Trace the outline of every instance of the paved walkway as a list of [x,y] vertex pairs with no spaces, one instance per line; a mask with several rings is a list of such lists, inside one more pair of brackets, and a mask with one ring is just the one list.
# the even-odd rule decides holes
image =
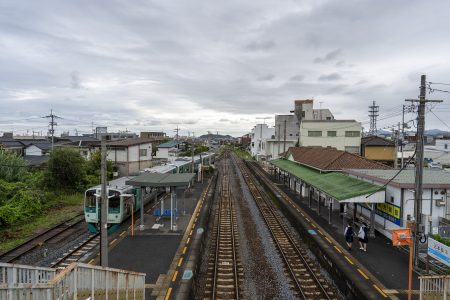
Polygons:
[[[405,252],[398,249],[392,246],[392,242],[383,235],[376,233],[376,237],[369,239],[366,252],[359,250],[359,245],[357,241],[357,237],[355,238],[351,255],[355,258],[362,264],[384,284],[388,289],[401,290],[407,290],[408,286],[408,269],[409,255]],[[286,186],[269,175],[269,177],[303,209],[339,243],[343,248],[347,249],[344,236],[345,221],[338,211],[333,211],[332,216],[332,225],[329,224],[329,210],[325,207],[320,207],[320,217],[316,207],[317,202],[313,202],[311,209],[307,200],[300,201],[298,193],[296,194]],[[417,273],[413,273],[413,290],[419,290],[419,282]],[[407,299],[406,294],[396,295],[401,299]],[[360,228],[354,227],[356,234]],[[419,296],[413,296],[413,299],[417,297]]]
[[[177,218],[172,219],[177,226],[176,230],[170,231],[170,217],[155,217],[153,214],[156,209],[161,209],[161,200],[145,212],[144,219],[145,228],[141,231],[139,227],[141,220],[136,220],[135,224],[134,237],[131,236],[131,229],[129,228],[125,235],[109,253],[109,263],[110,267],[146,273],[146,299],[156,299],[156,293],[162,286],[166,279],[166,275],[172,264],[188,224],[191,219],[198,200],[202,192],[208,181],[204,180],[204,184],[195,182],[195,184],[191,191],[183,199],[183,193],[178,193],[178,201],[177,205],[179,213]],[[164,199],[164,209],[170,209],[170,195]]]

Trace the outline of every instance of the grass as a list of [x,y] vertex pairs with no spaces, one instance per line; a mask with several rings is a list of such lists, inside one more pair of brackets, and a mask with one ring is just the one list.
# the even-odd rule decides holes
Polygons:
[[8,228],[0,229],[0,252],[5,252],[26,241],[40,230],[44,230],[73,217],[82,212],[84,195],[81,193],[70,195],[61,194],[56,196],[53,201],[47,205],[52,207],[49,208],[40,215],[32,217],[25,222],[14,225]]

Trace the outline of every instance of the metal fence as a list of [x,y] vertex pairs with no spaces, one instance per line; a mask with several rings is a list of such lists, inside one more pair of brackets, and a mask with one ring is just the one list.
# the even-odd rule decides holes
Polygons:
[[73,263],[57,275],[54,269],[0,263],[0,299],[10,300],[17,299],[53,300],[78,299],[145,299],[145,274],[117,269],[107,268],[79,263]]
[[450,299],[450,276],[419,276],[420,282],[420,300],[445,300]]

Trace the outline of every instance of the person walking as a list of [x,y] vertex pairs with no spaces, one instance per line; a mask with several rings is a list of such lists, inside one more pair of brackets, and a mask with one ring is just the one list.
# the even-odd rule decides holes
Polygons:
[[353,237],[354,233],[353,228],[350,222],[349,221],[345,229],[344,234],[346,243],[348,247],[348,250],[351,251],[353,242]]
[[362,223],[358,233],[358,238],[360,246],[360,250],[367,251],[368,236],[367,233],[367,225],[364,223]]

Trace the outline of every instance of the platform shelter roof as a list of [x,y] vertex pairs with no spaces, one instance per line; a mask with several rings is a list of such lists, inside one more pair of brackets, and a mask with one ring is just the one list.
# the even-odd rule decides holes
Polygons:
[[194,177],[195,173],[168,174],[150,173],[144,173],[138,176],[137,176],[130,180],[126,181],[126,184],[134,186],[147,187],[159,187],[182,186],[188,186]]
[[321,173],[315,170],[300,165],[285,159],[278,159],[270,161],[270,163],[284,171],[289,173],[331,197],[343,203],[345,202],[356,203],[385,203],[385,188],[341,173],[336,172],[326,173]]

